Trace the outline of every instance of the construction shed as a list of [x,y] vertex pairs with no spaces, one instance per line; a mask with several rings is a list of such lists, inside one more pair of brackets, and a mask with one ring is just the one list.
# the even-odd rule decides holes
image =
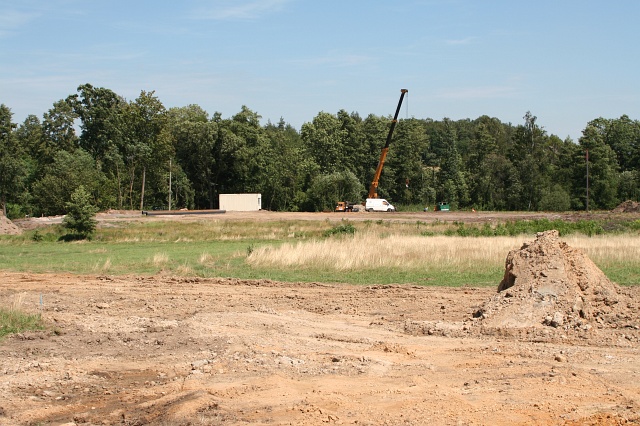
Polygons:
[[219,207],[221,210],[232,211],[257,211],[261,210],[261,193],[247,193],[243,194],[219,194]]

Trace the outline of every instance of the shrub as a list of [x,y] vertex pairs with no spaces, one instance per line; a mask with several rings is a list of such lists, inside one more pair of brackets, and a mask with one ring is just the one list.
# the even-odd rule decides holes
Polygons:
[[64,227],[70,231],[70,235],[65,236],[62,238],[66,240],[79,239],[85,239],[90,237],[95,231],[97,223],[94,217],[97,212],[97,208],[92,204],[90,195],[81,184],[71,195],[71,201],[66,203],[67,214],[63,220]]
[[345,224],[341,224],[334,227],[325,231],[324,234],[325,237],[336,235],[355,235],[356,228],[351,224],[347,223]]
[[[570,234],[579,233],[589,236],[604,234],[606,232],[601,223],[591,220],[585,220],[574,222],[568,222],[560,220],[537,219],[535,220],[525,220],[509,221],[502,224],[498,224],[493,227],[487,222],[480,227],[476,225],[466,225],[462,222],[453,222],[454,227],[449,227],[443,231],[443,235],[448,236],[475,237],[510,236],[516,236],[526,234],[532,234],[549,230],[557,230],[562,237]],[[422,235],[433,235],[436,233],[427,233],[423,232]]]
[[571,207],[570,194],[564,189],[559,185],[554,185],[552,189],[548,192],[543,195],[540,204],[540,209],[544,211],[568,211]]

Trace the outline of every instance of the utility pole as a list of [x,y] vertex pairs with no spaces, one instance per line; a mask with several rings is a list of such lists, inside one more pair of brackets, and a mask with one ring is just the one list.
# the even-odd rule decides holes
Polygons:
[[140,210],[143,210],[144,208],[144,198],[145,192],[146,172],[146,166],[142,168],[144,169],[143,170],[142,184],[141,191]]
[[168,208],[169,212],[171,210],[172,192],[172,176],[171,171],[172,165],[172,161],[170,158],[169,165],[169,187],[168,204]]

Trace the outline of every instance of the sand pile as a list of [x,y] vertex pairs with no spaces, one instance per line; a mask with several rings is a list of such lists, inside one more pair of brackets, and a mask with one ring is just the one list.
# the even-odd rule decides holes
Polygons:
[[640,212],[640,203],[635,201],[627,200],[619,205],[615,208],[613,210],[614,213],[635,213]]
[[18,235],[22,233],[22,229],[15,225],[11,220],[6,217],[0,212],[0,235]]
[[474,315],[486,332],[493,333],[497,330],[545,330],[560,330],[565,333],[576,332],[586,335],[599,329],[623,328],[638,329],[638,305],[618,285],[610,281],[604,274],[582,251],[570,247],[560,240],[557,230],[537,234],[535,241],[525,243],[519,250],[512,250],[507,256],[504,277],[498,288],[498,293],[482,305]]

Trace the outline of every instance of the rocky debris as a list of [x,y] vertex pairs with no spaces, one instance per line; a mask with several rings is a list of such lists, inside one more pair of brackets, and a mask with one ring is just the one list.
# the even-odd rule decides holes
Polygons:
[[277,358],[276,362],[278,365],[293,366],[301,365],[305,363],[305,361],[300,359],[296,359],[284,355]]
[[627,200],[618,205],[617,207],[613,209],[614,214],[615,213],[635,213],[640,212],[640,203],[635,201]]
[[554,360],[557,362],[567,362],[567,357],[563,354],[557,354],[554,356]]
[[555,331],[564,333],[576,332],[587,338],[593,329],[638,329],[638,305],[618,285],[610,281],[604,274],[581,250],[569,247],[565,242],[559,240],[559,233],[555,230],[538,233],[534,241],[524,243],[520,249],[509,252],[506,259],[504,277],[498,287],[498,293],[482,305],[473,316],[485,332],[493,334],[498,330],[531,329],[540,329],[546,334]]
[[22,229],[16,225],[9,219],[5,215],[0,214],[0,235],[18,235],[22,234]]

